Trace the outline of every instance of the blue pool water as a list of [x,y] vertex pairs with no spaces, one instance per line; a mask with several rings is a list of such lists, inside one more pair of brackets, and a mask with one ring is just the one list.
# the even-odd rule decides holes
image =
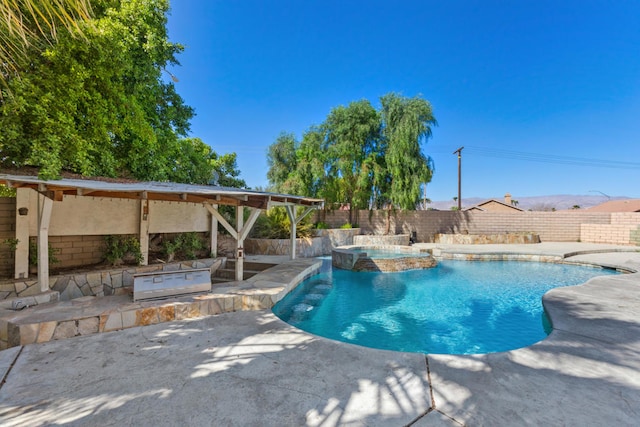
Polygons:
[[505,351],[528,346],[545,338],[551,329],[542,305],[542,295],[552,288],[583,283],[592,277],[617,273],[613,270],[558,264],[507,261],[485,262],[445,261],[440,262],[436,268],[395,273],[360,272],[332,269],[326,260],[321,273],[306,280],[274,307],[274,313],[286,322],[310,333],[345,342],[376,348],[410,352],[450,354],[473,354]]

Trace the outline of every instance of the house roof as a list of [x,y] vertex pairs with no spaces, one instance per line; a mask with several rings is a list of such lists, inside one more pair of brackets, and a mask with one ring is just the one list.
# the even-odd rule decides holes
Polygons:
[[640,199],[626,199],[622,200],[611,200],[595,206],[585,209],[586,210],[592,212],[640,212]]
[[465,209],[464,208],[465,211],[474,210],[486,211],[489,210],[482,206],[486,206],[492,204],[498,204],[509,208],[515,211],[519,211],[521,212],[524,210],[511,205],[494,199],[490,199],[480,203]]
[[182,202],[203,203],[252,207],[260,209],[267,209],[274,206],[297,205],[319,208],[323,206],[324,200],[285,194],[279,194],[226,187],[203,185],[195,185],[166,182],[129,182],[125,183],[107,182],[95,180],[76,179],[42,180],[33,176],[28,176],[0,174],[0,183],[12,188],[31,188],[57,201],[62,201],[63,195],[141,199]]

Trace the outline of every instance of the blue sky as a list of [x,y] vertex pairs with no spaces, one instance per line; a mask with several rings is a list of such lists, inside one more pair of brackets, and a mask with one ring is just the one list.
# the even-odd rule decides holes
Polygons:
[[220,153],[237,152],[241,177],[252,187],[267,185],[266,149],[282,131],[293,132],[299,138],[311,125],[321,123],[333,107],[368,98],[376,107],[380,96],[395,91],[407,96],[420,95],[431,102],[438,124],[423,151],[434,159],[435,174],[426,191],[432,200],[448,200],[457,195],[457,158],[452,152],[462,146],[462,197],[502,197],[506,191],[517,197],[558,194],[598,194],[640,198],[640,1],[490,1],[421,1],[245,0],[241,1],[173,0],[168,26],[170,40],[186,45],[179,59],[181,66],[168,69],[179,78],[176,88],[197,115],[192,122],[192,135],[199,137]]

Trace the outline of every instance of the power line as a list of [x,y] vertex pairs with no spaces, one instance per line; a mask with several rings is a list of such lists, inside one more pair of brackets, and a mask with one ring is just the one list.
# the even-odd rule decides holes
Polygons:
[[562,164],[578,166],[598,167],[618,169],[640,169],[640,163],[636,162],[632,162],[609,160],[547,154],[522,152],[518,151],[483,147],[473,146],[464,146],[468,155],[474,155],[486,157],[501,158],[512,160],[528,161],[552,164]]

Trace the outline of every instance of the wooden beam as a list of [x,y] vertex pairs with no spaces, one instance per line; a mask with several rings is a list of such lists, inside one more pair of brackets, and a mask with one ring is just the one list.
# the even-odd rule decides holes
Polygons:
[[[216,259],[217,255],[218,229],[218,222],[217,218],[213,215],[211,215],[211,222],[210,227],[211,231],[210,233],[210,237],[211,257]],[[217,210],[219,206],[215,205],[212,205],[212,208]]]
[[296,242],[297,226],[296,217],[295,206],[290,205],[286,205],[285,208],[287,213],[290,220],[290,259],[296,259],[296,246],[297,240]]
[[233,238],[237,240],[238,236],[238,233],[226,220],[218,211],[218,210],[213,208],[213,206],[209,204],[205,204],[205,206],[210,213],[217,219],[230,234]]
[[261,212],[261,210],[252,208],[251,213],[249,217],[243,227],[239,232],[240,236],[240,240],[243,241],[246,239],[250,231],[255,223]]
[[38,281],[40,288],[40,292],[49,292],[49,262],[48,237],[49,227],[53,203],[53,199],[38,195],[38,233],[37,237],[38,259]]
[[236,227],[238,231],[236,238],[236,254],[235,273],[235,277],[236,281],[243,281],[243,269],[244,257],[243,240],[240,236],[240,230],[243,230],[244,225],[243,224],[244,218],[243,207],[237,205],[236,210]]
[[309,213],[310,213],[317,209],[314,207],[307,207],[303,212],[301,215],[296,218],[296,224],[300,223],[301,220],[306,217]]
[[144,199],[140,200],[139,225],[139,236],[140,248],[142,256],[142,265],[148,265],[149,257],[149,201]]

